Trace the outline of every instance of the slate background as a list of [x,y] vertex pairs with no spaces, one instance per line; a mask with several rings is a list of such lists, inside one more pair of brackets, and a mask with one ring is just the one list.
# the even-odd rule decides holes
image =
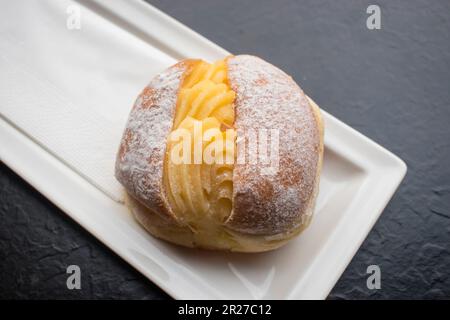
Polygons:
[[[357,1],[353,0],[265,1],[151,0],[152,4],[234,53],[252,53],[262,57],[290,73],[317,102],[324,109],[400,156],[408,165],[408,173],[400,188],[329,296],[333,299],[450,298],[450,43],[450,1]],[[4,165],[0,163],[0,298],[50,299],[55,298],[82,299],[167,299],[167,295],[110,251]],[[82,270],[82,290],[67,291],[65,270],[68,264],[79,264]],[[382,11],[382,30],[371,31],[366,28],[366,9],[369,4],[379,4]],[[366,287],[366,267],[372,264],[380,265],[382,273],[382,289],[370,291]]]

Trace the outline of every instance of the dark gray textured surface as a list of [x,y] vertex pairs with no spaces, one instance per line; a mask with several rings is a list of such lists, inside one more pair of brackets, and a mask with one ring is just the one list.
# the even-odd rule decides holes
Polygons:
[[[351,0],[329,1],[200,1],[173,0],[149,2],[233,53],[251,53],[261,56],[291,74],[321,107],[400,156],[408,164],[409,170],[405,180],[332,292],[329,298],[450,298],[450,5],[450,1],[357,1]],[[120,259],[1,163],[0,171],[0,298],[168,298],[163,292]],[[67,291],[65,268],[70,264],[79,264],[82,270],[82,290]],[[382,10],[382,30],[370,31],[366,28],[366,9],[369,4],[379,4]],[[366,289],[366,267],[372,264],[380,265],[382,274],[381,290]]]

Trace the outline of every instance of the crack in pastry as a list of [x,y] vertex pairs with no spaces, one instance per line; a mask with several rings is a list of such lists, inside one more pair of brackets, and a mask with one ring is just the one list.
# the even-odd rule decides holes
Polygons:
[[[210,233],[219,231],[218,225],[227,219],[232,210],[233,174],[234,155],[236,132],[232,127],[234,122],[234,104],[235,94],[227,84],[225,60],[221,60],[212,64],[202,61],[197,62],[190,73],[186,75],[179,92],[175,114],[173,129],[169,137],[165,158],[164,186],[168,195],[169,205],[174,213],[181,222],[186,224],[196,233]],[[209,150],[213,150],[214,162],[209,164],[204,161],[204,153]],[[171,137],[182,137],[187,134],[188,141],[172,141]],[[179,163],[172,157],[182,157],[185,161]],[[207,132],[211,135],[211,141],[204,140]],[[188,157],[183,157],[185,152]]]

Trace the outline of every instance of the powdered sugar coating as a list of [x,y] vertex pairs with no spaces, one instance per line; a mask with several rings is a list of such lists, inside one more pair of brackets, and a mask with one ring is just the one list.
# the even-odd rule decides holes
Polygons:
[[[306,222],[314,204],[316,179],[319,163],[320,135],[318,125],[313,111],[304,93],[289,76],[279,69],[257,57],[246,55],[241,55],[228,58],[228,77],[231,87],[236,93],[235,107],[236,117],[234,126],[238,129],[244,129],[243,133],[250,129],[258,129],[262,128],[279,130],[279,169],[277,175],[263,175],[261,164],[235,164],[233,175],[233,211],[226,223],[227,227],[243,233],[258,235],[270,235],[289,232]],[[247,152],[238,145],[237,154]]]
[[176,218],[171,211],[163,189],[163,181],[164,161],[167,138],[172,128],[176,105],[178,91],[185,72],[191,67],[193,60],[184,60],[153,78],[137,99],[129,117],[117,157],[116,166],[116,177],[126,189],[129,194],[138,200],[148,208],[158,213]]

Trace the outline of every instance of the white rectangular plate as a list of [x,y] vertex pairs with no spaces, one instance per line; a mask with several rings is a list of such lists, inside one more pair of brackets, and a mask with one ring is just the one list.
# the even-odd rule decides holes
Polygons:
[[[76,221],[129,263],[173,297],[181,299],[322,299],[326,297],[369,232],[406,173],[406,164],[396,156],[327,113],[323,112],[325,123],[325,150],[324,165],[315,215],[309,228],[300,236],[281,249],[272,252],[259,254],[234,254],[184,249],[155,239],[146,233],[131,216],[124,205],[114,200],[91,183],[74,168],[33,139],[12,120],[2,115],[0,119],[0,159]],[[197,57],[211,61],[223,57],[227,52],[154,8],[140,1],[81,1],[82,8],[128,34],[109,41],[127,42],[128,36],[139,42],[134,48],[153,58],[152,73],[169,66],[167,62],[188,57]],[[126,78],[132,91],[136,93],[143,88],[142,78],[149,80],[153,74],[141,73],[136,76],[136,80]],[[124,96],[115,97],[119,92],[110,92],[109,100],[113,106],[115,100],[123,103]],[[120,85],[121,77],[114,79],[116,85]],[[130,62],[136,57],[129,56]]]

